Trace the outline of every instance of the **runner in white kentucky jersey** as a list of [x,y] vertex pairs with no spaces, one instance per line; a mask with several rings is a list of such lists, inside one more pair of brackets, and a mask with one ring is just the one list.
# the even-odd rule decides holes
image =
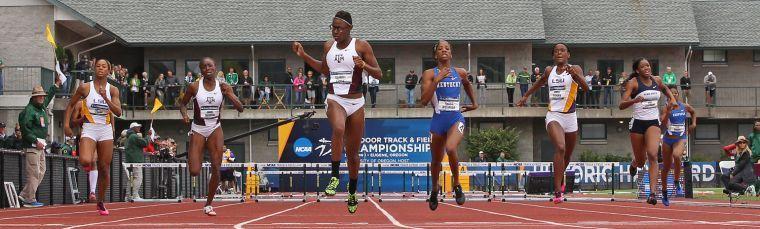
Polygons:
[[191,176],[198,176],[201,170],[201,167],[204,149],[208,149],[211,160],[211,178],[208,185],[207,201],[204,207],[204,214],[211,216],[216,215],[211,205],[213,199],[220,180],[220,168],[222,160],[223,150],[223,132],[221,126],[221,111],[224,99],[229,99],[234,107],[239,112],[243,112],[243,108],[242,104],[235,95],[231,86],[223,82],[217,80],[215,75],[216,71],[214,59],[207,57],[202,59],[199,67],[203,75],[203,79],[190,84],[180,102],[180,112],[185,123],[189,125],[191,121],[187,114],[187,105],[192,98],[194,104],[193,117],[191,126],[190,147],[188,154],[188,165],[190,170]]
[[542,76],[538,82],[533,85],[517,103],[519,107],[524,106],[530,95],[543,86],[548,84],[549,88],[549,106],[545,121],[546,130],[555,148],[553,164],[554,172],[554,185],[555,191],[552,199],[555,204],[563,202],[565,189],[564,174],[569,163],[576,143],[578,126],[575,110],[576,104],[575,100],[578,94],[578,86],[580,85],[584,91],[588,91],[589,88],[582,75],[583,71],[580,66],[567,64],[571,54],[566,44],[558,43],[553,48],[553,52],[554,66],[547,66]]
[[361,90],[363,73],[378,79],[382,78],[382,74],[371,46],[367,41],[350,37],[350,32],[353,27],[350,12],[340,11],[332,18],[331,33],[333,38],[324,43],[323,48],[324,54],[322,61],[317,60],[306,53],[300,43],[294,42],[292,46],[294,52],[313,68],[325,75],[329,76],[328,89],[328,94],[325,102],[327,106],[327,116],[330,122],[332,129],[331,147],[332,151],[332,177],[324,192],[328,195],[334,195],[339,182],[339,166],[343,155],[342,150],[345,144],[347,161],[349,170],[348,199],[348,209],[350,213],[354,213],[358,205],[355,194],[357,186],[358,172],[360,160],[358,155],[362,136],[364,136],[364,100]]
[[[116,87],[112,87],[107,81],[107,77],[111,72],[111,63],[104,59],[99,59],[95,65],[95,79],[91,82],[79,86],[71,98],[64,114],[64,120],[71,120],[73,111],[80,100],[84,99],[81,109],[81,114],[85,117],[83,121],[82,128],[81,139],[79,145],[79,160],[81,165],[91,165],[95,160],[95,154],[97,153],[98,182],[97,201],[97,210],[100,215],[109,215],[109,211],[104,207],[105,191],[110,182],[110,169],[113,151],[113,129],[112,122],[114,116],[120,116],[122,111],[120,106],[119,91]],[[69,137],[73,137],[73,132],[69,121],[64,121],[64,134]]]
[[629,77],[625,92],[618,109],[624,110],[632,106],[634,107],[633,116],[629,124],[630,138],[634,154],[634,158],[629,170],[630,176],[635,176],[639,167],[643,167],[645,162],[649,161],[650,194],[647,200],[648,204],[657,205],[656,191],[659,169],[657,156],[661,138],[660,121],[658,102],[661,96],[661,92],[665,94],[672,108],[677,108],[678,106],[674,97],[671,93],[664,85],[659,77],[652,75],[650,63],[644,58],[637,58],[633,64],[633,72]]

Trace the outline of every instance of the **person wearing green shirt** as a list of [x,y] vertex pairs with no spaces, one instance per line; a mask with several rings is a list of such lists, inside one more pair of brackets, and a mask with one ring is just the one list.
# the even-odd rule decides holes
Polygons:
[[504,152],[500,153],[500,154],[496,161],[499,162],[507,162],[511,161],[507,159]]
[[517,76],[514,69],[512,69],[509,74],[505,77],[505,80],[507,92],[509,107],[513,107],[514,105],[513,98],[514,100],[514,95],[515,85],[517,81]]
[[663,82],[666,86],[675,85],[676,85],[676,77],[674,73],[673,74],[672,69],[669,65],[666,69],[666,73],[664,73],[663,78]]
[[523,71],[521,71],[518,75],[517,81],[520,86],[521,97],[525,95],[529,88],[530,78],[530,74],[527,67],[523,67]]
[[[125,145],[125,155],[126,153],[125,162],[128,163],[144,163],[145,161],[143,148],[147,146],[151,141],[150,137],[151,133],[150,129],[147,134],[143,136],[141,133],[141,124],[134,122],[130,124],[130,129],[127,133],[127,139]],[[130,171],[129,186],[127,198],[129,200],[140,200],[139,192],[142,182],[142,168],[128,168]]]
[[751,158],[753,163],[757,163],[760,158],[760,119],[758,119],[754,121],[754,123],[753,132],[749,134],[749,139],[748,137],[750,149],[752,152]]
[[237,91],[238,91],[237,85],[239,80],[238,75],[235,70],[234,68],[230,68],[228,73],[225,76],[225,80],[233,89],[233,93],[234,91],[235,95],[238,95]]
[[25,172],[26,180],[25,185],[19,195],[19,199],[25,207],[40,207],[44,205],[38,202],[36,198],[37,188],[43,179],[46,172],[45,148],[48,141],[48,129],[50,122],[50,117],[47,112],[47,108],[57,92],[61,85],[59,78],[55,76],[55,84],[50,87],[46,93],[41,85],[34,87],[29,102],[22,112],[18,115],[18,121],[22,136],[22,142],[25,153]]

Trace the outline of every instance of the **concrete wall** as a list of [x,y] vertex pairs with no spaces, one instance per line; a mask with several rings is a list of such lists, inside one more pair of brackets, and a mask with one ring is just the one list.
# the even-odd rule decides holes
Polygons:
[[[0,57],[3,61],[5,66],[41,66],[50,69],[54,69],[54,51],[51,45],[46,41],[45,34],[45,25],[50,24],[52,30],[56,29],[53,20],[53,6],[47,5],[35,5],[37,2],[32,2],[31,6],[10,6],[6,5],[0,6],[0,41]],[[40,83],[40,79],[39,68],[35,71],[28,69],[25,70],[12,68],[4,68],[4,88],[7,90],[31,90],[30,84],[36,85]]]
[[749,49],[731,49],[727,51],[727,64],[717,64],[703,63],[703,50],[695,50],[692,56],[692,60],[690,64],[690,72],[694,83],[702,84],[704,76],[710,71],[717,77],[718,87],[756,87],[760,86],[760,62],[753,62],[753,50]]
[[[585,72],[598,68],[598,60],[623,60],[624,71],[628,73],[632,71],[633,60],[639,57],[644,57],[650,59],[657,59],[659,62],[660,74],[665,73],[665,66],[671,66],[673,71],[677,73],[682,72],[685,68],[685,48],[668,46],[660,47],[606,47],[602,48],[590,47],[575,47],[569,46],[571,57],[569,62],[572,64],[582,64]],[[552,60],[551,53],[553,47],[533,47],[533,59],[534,63],[538,63],[542,61]],[[603,68],[601,72],[606,71]]]

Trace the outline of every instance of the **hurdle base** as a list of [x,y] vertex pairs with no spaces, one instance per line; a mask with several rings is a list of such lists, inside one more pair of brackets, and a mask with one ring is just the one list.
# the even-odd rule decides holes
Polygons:
[[136,200],[132,199],[134,200],[130,200],[127,202],[134,203],[142,203],[159,202],[174,202],[181,203],[182,201],[182,199],[144,199]]

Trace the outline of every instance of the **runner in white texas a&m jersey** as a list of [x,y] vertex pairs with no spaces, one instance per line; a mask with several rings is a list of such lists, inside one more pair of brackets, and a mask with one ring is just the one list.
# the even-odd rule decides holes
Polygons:
[[[222,160],[224,139],[220,121],[221,117],[221,110],[224,99],[230,100],[235,109],[239,112],[243,112],[243,108],[242,104],[234,94],[234,89],[229,85],[216,79],[216,68],[214,59],[206,57],[201,60],[199,67],[203,76],[201,80],[191,83],[180,101],[180,112],[185,123],[191,125],[190,147],[188,151],[188,166],[190,170],[191,176],[198,176],[201,170],[204,149],[208,149],[211,160],[211,179],[209,180],[207,198],[206,203],[203,210],[206,215],[215,216],[216,214],[211,205],[213,199],[220,180],[220,168]],[[192,125],[187,113],[187,105],[192,98],[194,105]]]
[[299,42],[294,42],[292,46],[294,52],[300,57],[311,67],[328,77],[328,94],[325,100],[327,111],[327,116],[330,122],[332,131],[331,146],[333,151],[331,159],[331,179],[325,190],[325,194],[329,196],[335,195],[335,191],[340,182],[339,177],[339,168],[343,153],[342,150],[345,146],[347,162],[349,170],[348,198],[347,203],[349,212],[354,213],[359,205],[356,199],[356,192],[358,176],[358,171],[360,163],[358,153],[361,141],[364,134],[364,99],[361,91],[363,74],[367,74],[377,79],[381,78],[382,74],[371,46],[367,41],[350,37],[350,32],[353,27],[351,14],[345,11],[339,11],[335,15],[330,26],[332,38],[324,43],[322,61],[317,60],[306,53]]

